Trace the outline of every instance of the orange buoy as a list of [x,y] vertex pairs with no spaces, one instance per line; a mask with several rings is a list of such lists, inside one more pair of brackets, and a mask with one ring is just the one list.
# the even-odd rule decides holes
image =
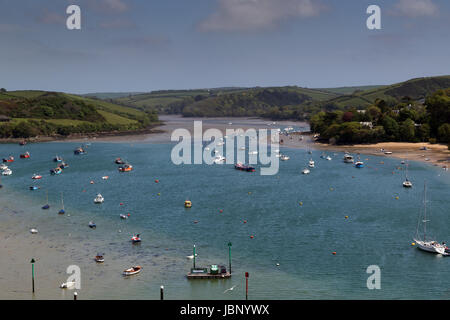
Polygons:
[[252,239],[255,237],[252,235],[249,237]]
[[333,255],[336,255],[336,252],[332,252]]

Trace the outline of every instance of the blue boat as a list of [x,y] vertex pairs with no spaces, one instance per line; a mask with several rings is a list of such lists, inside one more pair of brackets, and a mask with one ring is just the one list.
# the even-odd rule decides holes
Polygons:
[[58,167],[54,169],[49,170],[51,171],[49,172],[53,175],[57,175],[62,173],[62,169],[59,167]]
[[29,189],[32,190],[37,190],[40,188],[37,186],[30,186]]
[[63,157],[57,156],[52,160],[55,162],[62,162],[63,159],[61,158]]
[[87,152],[84,148],[80,147],[79,147],[75,149],[74,152],[75,155],[83,155],[87,153]]
[[95,227],[96,229],[96,224],[95,223],[91,221],[90,223],[89,221],[89,227],[94,229]]

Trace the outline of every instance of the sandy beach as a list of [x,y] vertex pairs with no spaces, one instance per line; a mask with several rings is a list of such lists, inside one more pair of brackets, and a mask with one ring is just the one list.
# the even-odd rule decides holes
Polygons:
[[[314,148],[322,150],[329,150],[342,152],[359,153],[369,155],[373,155],[398,158],[404,160],[420,161],[443,167],[448,167],[450,162],[450,151],[446,145],[437,144],[421,143],[388,142],[387,142],[382,143],[363,145],[355,145],[337,146],[319,143],[314,143]],[[385,154],[385,152],[392,152],[392,154]],[[426,147],[426,151],[421,149]]]

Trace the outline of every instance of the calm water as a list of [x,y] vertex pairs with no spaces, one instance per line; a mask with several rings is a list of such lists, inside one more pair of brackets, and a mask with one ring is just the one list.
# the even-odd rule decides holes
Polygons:
[[[416,228],[424,181],[427,180],[431,222],[428,228],[438,241],[449,241],[450,175],[441,169],[426,164],[410,162],[409,177],[415,184],[411,190],[402,188],[404,174],[399,160],[370,156],[361,156],[367,167],[361,169],[342,163],[342,153],[331,154],[333,161],[320,160],[320,151],[314,151],[312,157],[317,163],[309,176],[300,174],[311,156],[303,149],[282,149],[292,160],[280,163],[280,173],[274,177],[236,171],[229,165],[173,165],[170,160],[171,144],[91,143],[85,156],[75,156],[72,151],[79,143],[42,143],[21,147],[17,145],[0,145],[0,156],[5,157],[12,153],[17,159],[11,166],[14,175],[2,178],[3,188],[0,199],[22,210],[17,216],[20,232],[27,233],[29,228],[38,227],[41,236],[54,243],[60,256],[59,278],[47,278],[55,283],[54,299],[60,297],[59,283],[67,265],[76,264],[82,268],[83,286],[80,292],[84,298],[159,299],[159,285],[165,285],[167,299],[244,299],[245,292],[244,272],[250,272],[249,299],[450,299],[450,279],[447,275],[450,259],[421,252],[410,245]],[[232,242],[233,279],[216,281],[188,281],[185,276],[193,262],[185,257],[192,254],[192,246],[196,243],[198,255],[197,265],[228,264],[228,241]],[[375,264],[381,267],[381,290],[368,290],[366,268]],[[49,170],[56,165],[51,159],[56,155],[62,156],[70,166],[60,176],[50,176]],[[119,173],[113,161],[116,157],[126,158],[136,168],[132,173]],[[123,278],[120,271],[136,263],[143,266],[143,272],[135,277]],[[106,263],[98,266],[91,259],[98,252],[105,253]],[[141,233],[143,244],[132,246],[129,240],[134,233]],[[96,205],[92,202],[98,192],[106,198],[104,204]],[[63,196],[67,215],[59,216],[61,192]],[[51,208],[47,211],[39,209],[46,201],[47,189]],[[34,183],[31,179],[32,173],[41,173],[45,178]],[[32,159],[19,159],[19,154],[27,150],[31,152]],[[186,198],[193,202],[192,209],[185,209],[183,205]],[[91,219],[97,223],[97,230],[88,229],[88,223]],[[37,191],[28,191],[31,184],[37,184],[42,188]],[[127,221],[119,219],[121,213],[131,215]],[[235,285],[237,289],[224,294],[224,290]],[[100,179],[107,174],[108,180]]]

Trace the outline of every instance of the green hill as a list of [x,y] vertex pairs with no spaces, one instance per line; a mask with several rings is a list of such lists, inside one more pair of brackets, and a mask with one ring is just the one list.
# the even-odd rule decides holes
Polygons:
[[81,133],[115,131],[127,131],[143,129],[147,127],[153,122],[157,122],[157,115],[144,112],[131,108],[96,99],[88,98],[66,93],[31,90],[0,92],[0,116],[3,120],[0,124],[0,137],[6,138],[15,137],[27,137],[41,135],[47,136],[56,134],[67,135],[74,133]]

